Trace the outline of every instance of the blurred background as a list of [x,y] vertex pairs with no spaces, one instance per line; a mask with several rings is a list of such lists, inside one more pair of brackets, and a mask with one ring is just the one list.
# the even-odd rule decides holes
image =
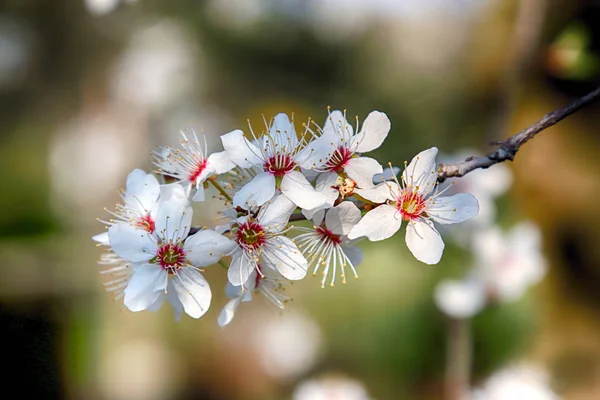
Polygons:
[[[298,121],[324,121],[328,104],[364,119],[374,108],[388,113],[393,129],[375,158],[398,165],[433,145],[448,155],[469,148],[480,154],[490,151],[489,142],[512,135],[549,112],[596,88],[600,83],[600,0],[170,0],[1,0],[0,5],[0,219],[0,346],[6,368],[1,381],[17,386],[21,397],[45,399],[205,399],[209,400],[358,399],[443,399],[448,319],[434,306],[433,289],[440,279],[463,276],[472,265],[472,255],[459,240],[448,238],[441,264],[429,267],[416,261],[406,249],[402,232],[386,242],[361,244],[366,256],[358,271],[361,279],[321,290],[319,278],[309,277],[293,285],[291,309],[281,316],[261,301],[242,305],[232,325],[220,330],[215,319],[225,302],[223,270],[214,267],[206,272],[214,294],[211,310],[198,321],[185,316],[177,324],[170,309],[132,314],[104,291],[96,262],[101,252],[90,239],[105,228],[95,218],[107,216],[102,208],[114,205],[130,169],[151,169],[150,150],[177,141],[179,128],[205,129],[211,148],[220,148],[218,135],[246,125],[248,117],[256,127],[279,111],[294,112]],[[535,222],[541,229],[548,272],[544,280],[517,301],[487,308],[471,321],[473,359],[470,383],[475,388],[508,363],[532,362],[544,371],[549,388],[563,399],[600,399],[600,213],[596,200],[599,196],[600,107],[600,103],[581,111],[528,143],[509,166],[513,184],[496,201],[495,223],[507,229],[523,219]],[[218,203],[195,207],[197,223],[213,226]],[[309,391],[319,385],[342,386],[350,395],[318,397]]]

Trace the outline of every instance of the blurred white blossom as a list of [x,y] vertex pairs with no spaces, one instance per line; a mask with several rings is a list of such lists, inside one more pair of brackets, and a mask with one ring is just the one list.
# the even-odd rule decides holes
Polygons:
[[368,394],[362,383],[354,379],[343,377],[332,376],[323,378],[306,380],[298,385],[294,392],[293,400],[369,400]]
[[519,400],[557,400],[560,398],[549,388],[549,379],[545,371],[534,365],[523,364],[514,366],[501,370],[488,379],[481,388],[473,390],[471,400],[506,400],[510,399]]

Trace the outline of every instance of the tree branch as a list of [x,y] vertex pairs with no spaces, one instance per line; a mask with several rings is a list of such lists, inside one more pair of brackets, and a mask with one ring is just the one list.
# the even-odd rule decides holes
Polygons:
[[534,124],[511,137],[503,141],[494,143],[500,147],[493,152],[485,156],[475,157],[469,157],[463,162],[455,164],[440,164],[438,171],[438,182],[442,182],[451,177],[461,177],[476,169],[484,169],[507,160],[513,161],[516,154],[522,145],[534,137],[540,132],[552,126],[584,107],[592,103],[600,97],[600,87],[566,106],[547,114],[540,120]]

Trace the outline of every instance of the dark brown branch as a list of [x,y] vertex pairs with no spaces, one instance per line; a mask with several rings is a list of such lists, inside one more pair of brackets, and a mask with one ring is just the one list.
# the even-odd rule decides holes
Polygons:
[[503,141],[496,143],[499,147],[493,152],[485,156],[475,157],[469,157],[463,162],[455,164],[441,164],[438,173],[438,180],[440,183],[451,177],[461,177],[476,169],[484,169],[507,160],[513,161],[515,156],[522,145],[534,137],[540,132],[552,126],[584,107],[592,103],[600,97],[600,87],[579,99],[566,106],[547,114],[540,120],[534,124],[511,137]]

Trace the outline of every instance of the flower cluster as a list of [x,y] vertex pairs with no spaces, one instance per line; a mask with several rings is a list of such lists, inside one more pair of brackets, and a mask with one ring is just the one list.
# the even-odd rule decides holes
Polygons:
[[[163,147],[154,153],[157,176],[135,169],[128,177],[121,203],[110,213],[111,218],[105,221],[107,232],[94,236],[94,240],[107,249],[101,260],[104,274],[112,278],[105,285],[132,311],[157,310],[168,300],[178,319],[183,312],[194,318],[200,318],[211,304],[211,289],[203,274],[205,268],[217,263],[227,269],[227,294],[231,299],[224,307],[217,320],[221,326],[228,325],[240,305],[259,295],[280,309],[284,309],[288,300],[285,289],[289,282],[304,278],[309,270],[322,274],[321,285],[334,285],[338,276],[344,284],[348,275],[357,277],[357,268],[362,260],[362,253],[355,243],[365,237],[372,241],[388,239],[406,223],[406,244],[416,258],[424,263],[435,264],[441,259],[444,244],[433,223],[446,224],[461,222],[478,214],[478,201],[466,192],[445,197],[437,185],[436,147],[420,152],[397,178],[395,169],[385,169],[375,159],[362,155],[380,147],[390,131],[390,121],[383,112],[372,111],[361,125],[352,126],[341,111],[330,111],[322,127],[310,121],[297,133],[294,121],[285,114],[279,114],[267,123],[263,132],[235,130],[220,136],[224,151],[209,154],[205,138],[192,132],[183,132],[179,147]],[[193,205],[206,201],[209,188],[224,202],[220,217],[225,223],[212,229],[193,227]],[[292,226],[290,221],[312,221],[312,226]]]

